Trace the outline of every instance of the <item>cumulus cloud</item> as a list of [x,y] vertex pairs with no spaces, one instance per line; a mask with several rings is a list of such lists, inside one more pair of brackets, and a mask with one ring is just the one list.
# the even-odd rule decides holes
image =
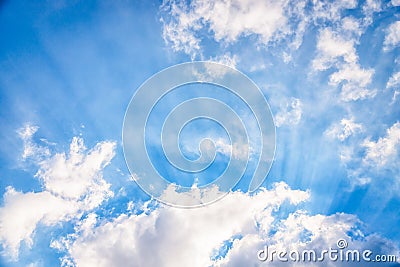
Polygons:
[[114,155],[115,142],[101,142],[91,149],[86,149],[81,138],[74,137],[71,143],[69,154],[57,153],[53,155],[48,154],[46,148],[33,143],[31,139],[38,127],[28,125],[19,131],[22,139],[28,141],[24,144],[29,147],[35,147],[35,149],[28,149],[29,153],[25,153],[28,148],[24,148],[24,156],[37,158],[37,154],[46,151],[45,156],[38,163],[39,169],[36,175],[43,183],[43,190],[39,192],[20,192],[9,186],[4,195],[4,203],[0,210],[0,240],[3,246],[5,254],[15,260],[18,256],[20,244],[23,240],[28,247],[33,244],[33,235],[38,224],[50,226],[79,217],[84,213],[97,207],[106,199],[113,195],[109,184],[104,180],[102,172],[104,167],[109,164]]
[[400,21],[396,21],[390,25],[389,26],[386,31],[386,35],[383,43],[384,47],[383,46],[384,51],[387,51],[392,49],[400,44]]
[[[303,250],[307,248],[321,250],[336,246],[337,239],[344,238],[349,242],[349,247],[375,249],[375,253],[386,251],[393,252],[396,248],[392,243],[376,235],[367,235],[359,228],[360,222],[355,216],[341,213],[330,215],[311,215],[299,208],[282,217],[275,212],[286,204],[299,205],[310,197],[310,192],[290,189],[284,182],[275,184],[271,190],[263,189],[253,195],[240,192],[233,192],[214,204],[198,209],[181,209],[164,206],[159,206],[154,209],[143,208],[144,213],[133,215],[122,215],[110,221],[101,221],[93,214],[75,228],[76,232],[64,238],[53,241],[52,247],[67,252],[68,256],[63,259],[64,265],[73,264],[77,266],[125,266],[129,263],[134,266],[252,266],[261,264],[256,253],[266,245],[276,249],[294,249]],[[374,246],[379,241],[380,247]]]
[[208,206],[196,209],[184,209],[162,206],[154,210],[138,215],[122,215],[112,221],[104,222],[97,228],[93,222],[89,227],[82,227],[78,229],[79,235],[68,240],[60,241],[68,244],[67,248],[73,261],[79,266],[124,266],[128,261],[138,266],[194,266],[212,266],[212,256],[225,240],[229,240],[234,235],[258,234],[257,223],[268,227],[273,220],[271,214],[287,201],[295,205],[309,198],[309,192],[290,189],[285,183],[277,183],[272,190],[262,190],[253,196],[239,192],[233,192],[221,200]]
[[400,143],[400,123],[399,121],[386,130],[386,136],[380,138],[376,141],[372,141],[368,139],[364,141],[363,145],[366,149],[366,153],[364,159],[363,159],[365,163],[379,167],[384,167],[388,165],[397,164],[399,159]]

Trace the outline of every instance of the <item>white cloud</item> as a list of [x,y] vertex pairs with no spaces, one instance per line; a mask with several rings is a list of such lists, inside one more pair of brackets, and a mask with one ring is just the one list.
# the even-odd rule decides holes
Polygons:
[[352,34],[349,35],[355,34],[355,36],[360,36],[362,32],[360,21],[353,17],[346,17],[341,20],[342,26],[341,24],[342,30],[345,34],[347,32]]
[[[65,251],[70,255],[62,261],[66,263],[73,262],[78,266],[125,266],[130,263],[140,266],[200,266],[252,266],[261,264],[257,257],[257,252],[267,244],[273,248],[298,249],[312,248],[318,250],[335,247],[338,238],[345,238],[349,243],[350,248],[370,247],[379,242],[379,251],[385,250],[393,252],[396,248],[392,243],[376,235],[366,235],[356,226],[361,223],[355,216],[341,213],[328,216],[322,215],[310,215],[299,209],[281,218],[275,213],[286,201],[296,206],[310,197],[309,192],[291,189],[282,182],[274,185],[271,190],[264,189],[253,195],[237,192],[233,192],[214,204],[197,209],[179,209],[161,205],[152,211],[144,207],[144,213],[137,215],[122,215],[110,221],[99,221],[94,214],[90,216],[76,228],[75,233],[52,243],[52,247]],[[232,248],[225,254],[218,253],[226,241],[232,242]]]
[[398,164],[400,147],[400,122],[397,122],[387,129],[385,137],[381,137],[375,142],[368,139],[364,141],[363,145],[366,149],[366,154],[363,160],[366,164],[380,167],[384,167],[391,166],[393,163],[395,167]]
[[[32,238],[38,223],[49,226],[81,216],[83,212],[88,211],[99,206],[103,201],[113,195],[109,184],[103,179],[102,170],[110,161],[114,157],[115,142],[100,142],[93,148],[87,151],[83,144],[82,139],[74,137],[71,143],[69,154],[61,153],[45,157],[38,163],[39,169],[36,175],[43,181],[43,192],[19,192],[9,186],[4,195],[4,205],[0,209],[0,240],[4,248],[4,253],[13,259],[17,259],[20,245],[23,240],[30,247],[33,243]],[[30,139],[38,127],[28,126],[20,131],[20,137]],[[47,149],[34,144],[39,152]],[[32,146],[34,141],[29,141],[26,145]],[[36,158],[37,154],[29,154],[29,156]]]
[[[294,35],[293,44],[294,48],[298,48],[302,41],[302,37],[305,27],[303,12],[305,7],[305,1],[299,1],[295,4],[289,5],[289,1],[285,0],[274,1],[240,0],[226,1],[197,0],[190,3],[189,5],[179,1],[165,1],[161,9],[168,15],[161,18],[164,24],[163,33],[164,40],[176,51],[182,51],[194,57],[200,53],[200,46],[202,39],[209,34],[215,41],[229,44],[235,42],[241,37],[252,35],[257,36],[259,44],[266,44],[272,41],[281,39],[289,35]],[[294,25],[288,25],[289,17],[300,21],[298,27]],[[290,29],[295,26],[296,30]]]
[[33,243],[32,236],[39,221],[45,225],[53,225],[60,221],[64,221],[74,216],[80,208],[76,202],[72,202],[56,197],[47,191],[36,193],[32,192],[24,193],[15,191],[13,187],[8,187],[4,195],[4,205],[0,210],[0,238],[7,255],[15,260],[17,258],[21,241],[25,241],[29,248]]
[[317,56],[313,61],[313,68],[318,71],[325,70],[336,65],[341,59],[348,63],[355,63],[358,59],[354,45],[355,40],[351,39],[347,40],[345,39],[337,33],[335,33],[332,29],[326,28],[321,31],[318,37],[317,44],[317,48],[318,52]]
[[287,27],[287,20],[284,14],[284,8],[288,1],[256,1],[252,0],[240,1],[234,0],[236,1],[225,1],[221,2],[207,1],[199,1],[195,3],[195,7],[199,11],[200,15],[206,22],[210,23],[210,29],[214,32],[214,36],[217,41],[224,40],[229,42],[236,41],[240,35],[254,34],[258,35],[263,43],[266,43],[271,40],[276,33]]
[[238,60],[239,60],[237,55],[233,55],[233,56],[229,53],[227,53],[221,56],[217,56],[213,58],[210,59],[211,61],[226,65],[232,68],[236,68]]
[[351,82],[358,85],[362,87],[364,87],[370,83],[373,74],[373,70],[369,69],[370,70],[361,69],[360,66],[351,64],[346,64],[337,71],[330,76],[330,83],[337,85],[343,81]]
[[[43,181],[44,189],[56,195],[65,198],[79,200],[83,195],[90,194],[90,190],[99,191],[105,190],[108,186],[99,174],[104,167],[109,164],[114,155],[114,151],[115,143],[111,142],[103,142],[99,143],[85,154],[86,149],[81,138],[74,137],[71,142],[69,156],[64,153],[57,154],[52,157],[40,162],[40,168],[36,175]],[[97,205],[97,203],[92,204]]]
[[[327,2],[314,0],[310,2],[305,1],[271,0],[264,1],[256,0],[237,0],[227,1],[197,0],[189,2],[181,1],[165,1],[161,6],[164,39],[174,51],[182,51],[194,58],[198,57],[203,58],[202,41],[210,39],[220,44],[222,48],[235,43],[241,38],[251,36],[255,42],[256,49],[281,42],[285,43],[282,54],[286,63],[290,62],[292,52],[297,50],[303,42],[304,35],[309,25],[313,23],[317,26],[323,25],[326,29],[326,23],[343,26],[340,34],[346,36],[350,35],[359,37],[371,19],[373,13],[379,10],[377,3],[368,0],[363,7],[366,18],[358,20],[352,17],[343,18],[343,11],[356,8],[358,4],[356,0],[347,0]],[[347,49],[348,45],[344,46],[340,45],[333,48],[337,50]]]
[[313,5],[313,14],[316,20],[324,19],[326,21],[337,21],[341,19],[341,14],[343,10],[355,8],[357,5],[357,1],[355,0],[345,0],[329,2],[314,0],[312,1]]
[[330,84],[337,86],[342,84],[340,98],[344,101],[353,101],[373,97],[376,95],[377,91],[366,88],[371,82],[374,71],[373,69],[361,69],[358,64],[345,64],[340,66],[337,72],[333,73],[330,77]]
[[169,13],[172,17],[177,19],[169,21],[160,20],[164,23],[163,32],[163,36],[164,40],[170,44],[175,51],[182,51],[193,56],[191,57],[194,58],[198,52],[200,48],[200,39],[194,35],[194,31],[195,31],[201,27],[196,16],[188,12],[188,8],[182,3],[176,3],[171,5],[164,5],[165,11]]
[[400,96],[400,91],[398,91],[396,90],[393,94],[391,103],[389,104],[392,105],[397,101],[399,94]]
[[340,141],[344,141],[345,140],[352,135],[363,130],[363,126],[360,124],[355,122],[353,118],[348,119],[344,118],[340,121],[340,123],[333,124],[325,133],[326,135],[332,138],[336,138],[340,140]]
[[210,203],[214,202],[219,199],[220,199],[228,193],[226,192],[221,192],[218,187],[219,186],[214,185],[210,187],[206,188],[198,188],[196,182],[190,189],[189,191],[183,192],[179,191],[179,188],[175,184],[171,184],[165,189],[160,197],[161,200],[167,203],[177,203],[177,199],[179,199],[179,207],[190,207],[201,206],[202,203]]
[[276,115],[275,118],[275,123],[277,127],[280,127],[284,125],[295,125],[299,123],[301,119],[302,115],[302,104],[300,100],[301,99],[293,98],[293,96],[290,100],[290,104],[288,101],[285,105],[281,105],[280,110]]
[[[400,158],[400,122],[396,122],[386,130],[386,135],[375,141],[369,137],[365,138],[353,138],[348,144],[340,146],[340,158],[342,162],[346,166],[348,175],[352,186],[361,186],[375,182],[379,183],[380,178],[389,179],[393,182],[393,185],[399,185],[398,177],[400,176],[398,165]],[[325,133],[334,135],[336,132],[338,138],[347,136],[346,132],[335,131],[337,130],[333,127]],[[356,132],[364,131],[364,129],[356,127]],[[380,172],[383,171],[389,171],[390,175],[386,172]],[[354,130],[354,125],[350,127]]]
[[391,3],[393,6],[400,6],[400,0],[392,0]]
[[399,87],[400,83],[400,71],[398,72],[393,73],[391,77],[389,79],[386,85],[386,88],[392,88]]
[[24,149],[22,155],[22,159],[25,160],[28,158],[32,158],[34,161],[38,161],[42,159],[42,157],[50,156],[50,152],[48,148],[37,145],[32,139],[34,134],[38,131],[39,127],[30,124],[26,124],[26,125],[17,131],[17,132],[19,136],[23,142],[23,145]]
[[392,49],[400,44],[400,21],[396,21],[390,25],[389,26],[386,31],[386,35],[384,41],[384,48],[383,46],[384,51],[388,51],[388,50]]
[[[331,29],[327,28],[320,32],[317,42],[317,55],[311,64],[316,71],[323,71],[333,67],[338,70],[329,76],[329,84],[341,88],[340,99],[345,102],[350,101],[354,101],[374,97],[378,90],[368,88],[371,82],[374,73],[374,69],[363,69],[358,62],[358,56],[355,48],[356,38],[350,35],[345,39],[340,32],[335,32]],[[342,26],[351,32],[356,31],[358,36],[360,31],[355,21],[349,19],[347,20],[343,20],[344,24]]]
[[381,9],[381,1],[377,0],[366,0],[363,7],[363,11],[366,12],[370,11],[379,12]]
[[[262,223],[265,227],[269,227],[269,223],[273,220],[271,213],[286,201],[296,205],[310,197],[308,192],[293,190],[283,183],[279,183],[271,190],[262,190],[253,196],[239,192],[229,194],[221,200],[211,205],[196,209],[182,209],[165,206],[160,207],[153,211],[131,216],[123,215],[109,222],[102,223],[100,227],[94,227],[95,223],[87,224],[78,229],[79,235],[72,239],[68,251],[77,266],[125,266],[127,262],[133,262],[139,266],[159,266],[161,262],[166,266],[208,266],[212,264],[211,257],[215,250],[219,248],[223,241],[228,239],[237,234],[258,234],[256,222]],[[61,241],[66,244],[66,240]]]
[[[341,213],[328,216],[322,215],[309,215],[303,211],[297,211],[289,215],[287,219],[280,221],[275,233],[266,237],[262,238],[256,235],[247,235],[239,240],[235,240],[232,248],[225,257],[218,261],[217,266],[255,266],[260,264],[254,254],[268,245],[270,251],[294,251],[313,250],[320,254],[323,249],[337,249],[337,242],[340,238],[346,240],[349,250],[357,249],[361,251],[368,249],[372,250],[376,253],[382,253],[382,251],[396,253],[397,248],[393,243],[377,235],[371,235],[367,236],[355,226],[361,222],[353,215]],[[338,261],[330,263],[326,256],[324,262],[317,263],[303,262],[280,262],[275,254],[274,262],[270,262],[271,254],[264,264],[270,266],[340,266],[359,265],[359,263],[343,262]],[[352,239],[349,235],[353,235]],[[380,245],[375,245],[379,242]]]
[[379,0],[366,0],[362,8],[365,16],[364,21],[365,21],[365,25],[369,25],[370,24],[373,22],[373,13],[381,11],[381,1]]
[[231,144],[226,141],[228,140],[221,138],[219,138],[213,141],[214,145],[214,146],[205,146],[206,150],[213,151],[214,147],[215,146],[216,151],[226,156],[228,156],[232,155],[233,158],[243,160],[248,160],[251,155],[252,152],[255,152],[248,143],[243,143],[239,142],[235,143],[232,146]]

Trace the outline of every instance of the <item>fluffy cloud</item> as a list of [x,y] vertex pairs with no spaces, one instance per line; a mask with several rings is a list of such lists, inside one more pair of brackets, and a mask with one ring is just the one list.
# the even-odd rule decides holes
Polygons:
[[[312,263],[310,262],[280,262],[275,254],[272,262],[271,255],[272,251],[286,251],[288,255],[292,250],[301,253],[306,250],[314,250],[318,258],[321,254],[321,250],[334,249],[338,249],[337,242],[342,239],[347,242],[349,250],[359,249],[360,253],[364,250],[370,250],[377,254],[391,253],[395,254],[397,250],[396,246],[391,242],[377,235],[365,235],[357,226],[361,223],[355,216],[342,213],[338,213],[330,216],[320,215],[310,215],[302,211],[297,211],[289,215],[286,219],[279,221],[278,225],[272,234],[267,237],[261,238],[260,235],[247,235],[240,239],[235,240],[227,255],[218,261],[218,266],[256,266],[261,263],[254,257],[255,251],[265,250],[267,245],[270,253],[264,264],[270,266],[359,266],[360,262],[330,262],[327,256],[325,256],[325,261]],[[285,258],[289,259],[289,255]]]
[[[341,101],[354,101],[374,97],[378,91],[369,88],[374,73],[374,69],[363,69],[358,62],[358,56],[356,52],[355,46],[357,39],[356,37],[350,35],[346,38],[342,37],[343,29],[337,31],[327,28],[320,32],[317,42],[317,55],[312,64],[315,71],[323,71],[333,67],[338,70],[329,76],[329,84],[341,88],[340,97]],[[343,23],[344,31],[356,32],[359,36],[359,28],[354,21],[343,19],[344,25]]]
[[0,209],[0,240],[7,255],[14,259],[18,257],[19,248],[22,240],[30,247],[33,242],[32,237],[38,224],[49,226],[81,216],[83,212],[89,211],[98,206],[106,199],[113,195],[109,185],[103,178],[102,171],[105,166],[109,164],[114,155],[115,143],[111,142],[100,142],[93,148],[88,150],[84,147],[82,139],[75,137],[71,142],[69,154],[59,153],[51,156],[46,148],[33,143],[31,137],[38,128],[29,125],[19,131],[25,143],[24,156],[38,158],[38,153],[46,152],[41,156],[41,160],[37,162],[39,169],[36,175],[43,183],[43,192],[19,192],[12,187],[8,187],[4,196],[4,205]]
[[272,213],[277,210],[286,200],[293,204],[298,204],[309,197],[309,193],[304,191],[292,190],[284,183],[279,183],[271,190],[263,190],[252,196],[239,192],[229,194],[221,200],[208,206],[196,209],[182,209],[164,206],[152,211],[145,212],[139,215],[123,215],[109,222],[102,223],[100,227],[95,227],[96,223],[85,224],[76,231],[80,234],[68,244],[68,240],[63,240],[64,244],[67,242],[68,251],[77,266],[123,266],[130,262],[138,266],[159,266],[162,262],[162,266],[208,266],[212,264],[212,257],[225,240],[229,240],[233,236],[237,235],[258,234],[257,223],[268,227],[273,220]]
[[354,122],[353,120],[342,120],[341,124],[335,124],[324,133],[328,136],[335,137],[342,141],[347,140],[348,142],[339,146],[341,160],[347,169],[348,175],[351,180],[352,185],[364,185],[379,181],[383,174],[385,179],[392,179],[395,184],[398,184],[398,178],[400,174],[398,168],[397,163],[400,157],[400,122],[395,123],[386,130],[386,135],[381,137],[375,141],[368,137],[357,137],[352,139],[348,138],[355,133],[361,133],[365,134],[363,126]]
[[321,31],[318,38],[317,43],[317,49],[318,53],[316,59],[313,60],[313,68],[318,71],[325,70],[331,67],[336,65],[341,59],[348,63],[353,63],[357,61],[358,57],[355,50],[354,45],[354,40],[347,40],[342,37],[337,33],[335,33],[332,29],[326,28]]
[[[144,213],[136,215],[122,215],[110,221],[100,221],[92,214],[76,228],[76,232],[65,238],[53,241],[52,247],[65,251],[70,255],[63,259],[64,266],[74,265],[79,266],[125,266],[129,264],[136,266],[253,266],[261,263],[257,257],[257,252],[266,245],[276,249],[296,249],[303,250],[307,248],[319,250],[335,247],[338,239],[343,238],[349,242],[349,247],[376,249],[374,252],[388,251],[393,252],[396,248],[392,243],[378,236],[364,234],[359,228],[360,221],[353,215],[342,214],[326,215],[310,215],[300,209],[286,215],[277,215],[277,211],[287,203],[298,205],[309,198],[309,192],[290,189],[284,182],[276,183],[271,190],[264,189],[253,195],[237,192],[233,192],[214,204],[198,209],[181,209],[164,206],[159,206],[151,210],[143,206]],[[372,247],[375,242],[380,242],[381,247]]]
[[[99,143],[92,149],[86,152],[86,149],[81,138],[74,137],[70,145],[69,156],[64,153],[56,154],[54,156],[40,162],[40,168],[36,175],[43,183],[45,190],[50,192],[55,195],[67,199],[78,200],[87,195],[91,195],[91,191],[101,192],[107,190],[108,186],[101,175],[101,171],[105,166],[109,164],[114,155],[115,142],[105,142]],[[91,205],[98,206],[97,201]]]
[[[283,0],[275,1],[245,0],[223,1],[197,0],[189,3],[182,1],[164,1],[161,10],[163,15],[161,20],[164,24],[163,31],[164,40],[169,44],[174,51],[182,51],[194,58],[198,56],[202,57],[202,42],[209,38],[225,46],[237,42],[240,38],[250,36],[255,37],[257,47],[278,43],[282,41],[286,44],[283,54],[285,62],[289,62],[291,58],[291,53],[299,48],[303,41],[303,37],[308,27],[312,23],[317,26],[326,26],[325,23],[336,24],[343,18],[343,11],[357,7],[357,0],[346,0],[329,2],[317,1],[293,1]],[[379,10],[379,4],[372,1],[366,1],[363,7],[366,18],[362,23],[351,17],[347,17],[341,23],[346,36],[350,31],[347,27],[351,27],[351,34],[360,36],[362,31],[371,19],[372,14]],[[337,46],[337,50],[343,46]]]
[[285,0],[275,1],[265,1],[249,0],[241,1],[237,0],[231,1],[223,1],[197,0],[190,3],[189,5],[182,1],[165,1],[161,10],[170,16],[164,16],[162,20],[164,24],[163,35],[166,42],[170,44],[175,51],[182,51],[195,57],[199,53],[201,41],[206,35],[205,33],[211,34],[211,38],[218,42],[230,43],[234,43],[241,37],[255,34],[260,44],[266,44],[272,41],[280,39],[288,35],[294,35],[294,46],[299,47],[305,27],[305,23],[298,23],[298,31],[294,31],[289,24],[290,17],[294,20],[298,20],[302,15],[306,3],[300,0],[295,6],[294,4],[289,7],[289,1]]
[[400,122],[397,122],[387,129],[386,136],[380,138],[375,142],[368,139],[364,141],[363,145],[366,149],[366,153],[363,161],[369,165],[373,165],[379,167],[387,167],[387,165],[398,164],[400,147]]
[[366,89],[371,82],[374,71],[371,69],[361,69],[358,64],[345,64],[340,67],[338,71],[334,73],[330,76],[330,84],[337,86],[342,83],[340,98],[344,101],[353,101],[373,97],[377,94],[377,90]]
[[36,193],[32,192],[24,193],[16,191],[13,187],[8,187],[4,195],[4,206],[0,210],[0,239],[7,255],[14,259],[17,258],[21,241],[24,241],[27,246],[31,247],[33,243],[32,236],[39,222],[45,225],[53,225],[57,223],[75,217],[80,208],[78,203],[67,201],[56,197],[50,193],[45,191]]
[[386,32],[386,35],[384,41],[384,50],[387,51],[399,45],[400,43],[400,21],[396,21],[389,26]]

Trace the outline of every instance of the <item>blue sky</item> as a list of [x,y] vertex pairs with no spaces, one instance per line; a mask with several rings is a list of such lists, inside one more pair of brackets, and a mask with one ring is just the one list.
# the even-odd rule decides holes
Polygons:
[[[256,252],[266,244],[277,247],[321,249],[335,245],[339,238],[348,239],[349,247],[375,249],[375,253],[399,253],[400,157],[400,1],[256,1],[197,1],[64,1],[25,3],[21,1],[3,1],[0,5],[0,187],[1,198],[0,219],[1,266],[125,266],[128,261],[134,266],[229,266],[258,265]],[[175,64],[198,60],[218,62],[236,68],[255,82],[269,103],[276,127],[276,143],[275,160],[267,177],[257,192],[249,194],[240,183],[231,194],[214,204],[198,209],[183,210],[163,205],[152,199],[136,184],[125,163],[122,144],[122,126],[126,109],[135,91],[152,75]],[[189,157],[196,157],[198,141],[204,135],[227,139],[222,130],[208,121],[182,132],[181,145]],[[191,95],[171,95],[169,104],[181,101]],[[155,149],[154,164],[161,166],[166,163]],[[162,116],[156,114],[153,119],[156,124]],[[212,172],[221,172],[219,164]],[[218,93],[218,98],[226,98],[224,93]],[[236,99],[227,99],[231,106]]]

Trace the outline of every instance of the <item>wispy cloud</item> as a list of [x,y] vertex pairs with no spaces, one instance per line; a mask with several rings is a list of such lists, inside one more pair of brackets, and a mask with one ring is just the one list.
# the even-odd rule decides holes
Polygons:
[[293,97],[285,103],[282,103],[280,109],[276,115],[275,118],[275,123],[277,127],[282,127],[280,126],[286,125],[291,126],[296,125],[300,122],[302,115],[302,105],[301,100]]
[[363,127],[361,123],[356,123],[353,118],[348,118],[350,119],[343,118],[340,122],[340,123],[333,124],[329,129],[325,131],[325,134],[330,137],[340,139],[338,140],[343,141],[345,140],[352,135],[359,132],[363,131]]

